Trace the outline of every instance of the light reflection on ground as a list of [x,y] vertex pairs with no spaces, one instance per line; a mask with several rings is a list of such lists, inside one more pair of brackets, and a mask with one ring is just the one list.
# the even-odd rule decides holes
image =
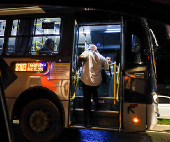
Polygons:
[[116,136],[114,135],[110,135],[111,133],[115,133],[113,132],[103,131],[93,130],[89,130],[79,129],[81,142],[109,142]]

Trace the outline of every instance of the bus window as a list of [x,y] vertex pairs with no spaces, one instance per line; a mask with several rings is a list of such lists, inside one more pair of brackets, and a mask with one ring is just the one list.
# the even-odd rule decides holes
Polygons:
[[60,28],[61,18],[39,18],[35,19],[31,18],[26,18],[28,19],[19,19],[13,20],[13,25],[11,31],[11,35],[9,38],[7,55],[51,55],[55,53],[58,53],[59,49],[60,35]]
[[128,30],[126,34],[126,50],[125,48],[126,56],[126,61],[125,65],[127,69],[132,68],[130,67],[140,65],[144,65],[147,63],[145,62],[144,49],[146,48],[145,41],[143,35],[143,31],[141,30],[142,28],[140,21],[136,21],[138,20],[134,21],[126,21],[126,27],[128,27]]
[[4,41],[4,36],[6,24],[6,20],[0,20],[0,55],[2,52]]
[[133,34],[132,35],[132,51],[134,54],[134,62],[140,64],[141,62],[141,53],[140,40],[138,37]]

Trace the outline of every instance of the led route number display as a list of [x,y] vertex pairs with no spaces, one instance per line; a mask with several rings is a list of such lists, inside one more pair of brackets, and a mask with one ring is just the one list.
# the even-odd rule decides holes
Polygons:
[[15,63],[15,71],[19,71],[23,72],[21,71],[26,72],[43,72],[47,71],[47,63],[45,62],[33,62],[31,63],[23,62],[21,63]]

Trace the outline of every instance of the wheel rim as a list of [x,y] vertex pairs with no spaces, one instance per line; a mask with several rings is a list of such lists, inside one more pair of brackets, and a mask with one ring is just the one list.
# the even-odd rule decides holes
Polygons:
[[47,113],[46,113],[42,110],[36,110],[30,115],[29,122],[31,129],[35,131],[36,132],[42,132],[46,130],[49,124],[49,119]]

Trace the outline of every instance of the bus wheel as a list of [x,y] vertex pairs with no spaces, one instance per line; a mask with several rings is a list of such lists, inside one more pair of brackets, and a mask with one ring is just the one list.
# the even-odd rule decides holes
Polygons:
[[62,130],[61,119],[60,113],[57,107],[51,102],[45,99],[36,99],[38,100],[34,100],[26,105],[23,110],[20,119],[20,126],[22,131],[26,138],[30,140],[32,142],[48,142],[58,137]]

